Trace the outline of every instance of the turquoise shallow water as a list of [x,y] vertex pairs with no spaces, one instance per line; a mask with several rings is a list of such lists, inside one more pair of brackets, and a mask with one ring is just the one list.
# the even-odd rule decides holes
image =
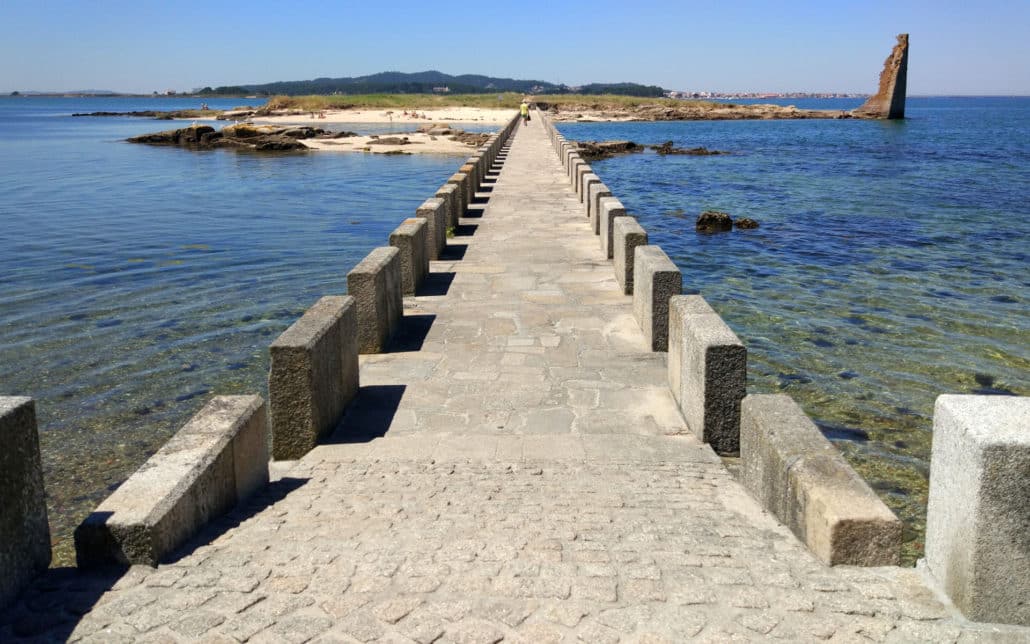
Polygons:
[[[908,100],[908,120],[897,122],[839,120],[561,124],[564,135],[579,140],[628,139],[649,145],[671,140],[679,147],[703,146],[732,153],[723,157],[659,156],[649,152],[594,162],[593,168],[683,271],[685,290],[702,294],[749,347],[749,392],[790,393],[910,526],[906,551],[909,560],[920,553],[934,400],[940,393],[1030,394],[1030,106],[1027,98],[915,99]],[[695,216],[708,208],[759,220],[760,229],[712,235],[694,232]],[[816,102],[798,107],[851,108],[856,101]]]
[[[71,529],[112,489],[146,459],[212,395],[266,391],[267,345],[322,295],[346,292],[346,272],[374,247],[386,244],[390,232],[445,181],[461,159],[432,155],[391,156],[325,153],[258,155],[228,151],[196,152],[123,143],[127,136],[176,127],[182,123],[124,118],[71,118],[73,112],[194,108],[196,100],[0,98],[0,215],[6,239],[0,261],[0,393],[33,396],[37,401],[51,518],[59,563],[69,561]],[[236,100],[209,102],[215,110],[241,104]]]

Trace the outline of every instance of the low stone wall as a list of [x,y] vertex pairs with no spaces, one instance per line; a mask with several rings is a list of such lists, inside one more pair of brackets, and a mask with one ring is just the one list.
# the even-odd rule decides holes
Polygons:
[[93,512],[75,531],[76,556],[79,567],[112,564],[144,564],[153,566],[199,530],[206,522],[225,513],[268,481],[268,422],[264,401],[258,396],[219,396],[214,398]]
[[399,251],[392,247],[379,247],[370,252],[347,276],[348,292],[357,302],[358,341],[359,351],[366,354],[383,352],[390,338],[399,326],[403,311],[403,301],[400,277],[400,264]]
[[416,210],[415,216],[426,220],[426,252],[429,260],[435,261],[439,259],[446,245],[448,221],[447,205],[445,200],[436,197],[425,200]]
[[415,295],[429,271],[429,257],[426,239],[427,235],[427,220],[422,218],[411,218],[406,220],[391,233],[389,239],[390,246],[397,248],[399,252],[402,289],[403,295]]
[[357,340],[358,326],[355,301],[352,296],[327,296],[322,298],[270,345],[270,369],[268,382],[272,432],[272,453],[275,460],[298,459],[315,447],[320,440],[334,429],[342,417],[345,408],[357,393],[359,384],[358,347]]
[[602,252],[607,259],[613,259],[614,237],[614,218],[619,217],[626,216],[626,211],[621,201],[613,197],[602,197],[599,201],[599,208],[600,212],[597,225]]
[[34,400],[27,397],[0,397],[0,525],[0,609],[13,600],[29,580],[47,569],[51,560],[50,536]]
[[668,347],[669,315],[669,301],[672,296],[680,295],[682,291],[682,277],[680,271],[659,246],[651,245],[643,245],[635,248],[633,263],[633,307],[638,323],[643,331],[646,344],[652,351],[666,351]]
[[700,295],[678,295],[669,300],[669,317],[668,372],[670,389],[689,428],[702,441],[709,444],[718,454],[736,455],[740,448],[740,404],[745,394],[747,352],[742,342]]
[[602,182],[588,184],[586,206],[587,204],[587,216],[590,222],[591,229],[595,235],[601,235],[600,216],[601,199],[612,198],[612,193],[608,187]]
[[613,264],[615,276],[624,294],[632,295],[634,291],[634,252],[636,248],[647,244],[648,240],[647,234],[634,217],[620,217],[614,219],[613,228],[614,249],[613,256]]
[[938,397],[935,405],[925,548],[925,567],[965,616],[973,620],[1030,626],[1030,397],[946,395]]
[[862,566],[898,565],[900,558],[902,525],[899,519],[891,512],[789,396],[781,395],[749,395],[743,399],[741,414],[741,455],[744,483],[749,492],[797,535],[819,559],[828,565],[844,564]]
[[452,183],[446,183],[435,193],[434,197],[446,201],[448,219],[447,224],[449,228],[453,229],[458,226],[460,217],[463,213],[461,210],[461,200],[459,192],[459,185]]

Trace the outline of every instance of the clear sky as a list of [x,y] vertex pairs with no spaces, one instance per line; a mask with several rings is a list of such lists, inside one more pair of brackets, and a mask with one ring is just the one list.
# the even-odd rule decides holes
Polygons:
[[1030,94],[1030,3],[1026,0],[901,0],[760,2],[731,0],[681,1],[638,0],[459,2],[395,0],[273,2],[266,0],[227,3],[186,0],[0,0],[0,91],[104,89],[144,93],[212,86],[362,75],[383,71],[472,73],[574,84],[631,81],[693,91],[811,91],[874,92],[883,62],[901,31],[911,33],[908,94]]

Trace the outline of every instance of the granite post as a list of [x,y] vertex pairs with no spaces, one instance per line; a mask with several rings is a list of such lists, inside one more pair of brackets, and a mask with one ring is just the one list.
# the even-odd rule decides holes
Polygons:
[[27,397],[4,397],[0,398],[0,608],[15,598],[28,581],[48,568],[51,560],[50,536],[34,400]]

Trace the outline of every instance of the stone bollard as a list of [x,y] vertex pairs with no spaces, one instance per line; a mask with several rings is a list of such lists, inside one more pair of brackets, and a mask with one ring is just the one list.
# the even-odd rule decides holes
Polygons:
[[749,395],[742,400],[740,450],[744,486],[759,502],[795,533],[822,562],[828,565],[883,566],[899,564],[902,532],[902,524],[788,395]]
[[474,163],[466,163],[459,168],[458,172],[465,174],[467,178],[463,185],[466,193],[465,198],[466,204],[471,204],[475,202],[476,191],[478,187],[478,172]]
[[469,204],[467,197],[467,188],[468,176],[464,173],[459,172],[452,175],[447,181],[448,184],[455,184],[458,196],[458,209],[457,218],[465,217]]
[[589,199],[588,201],[589,190],[592,185],[600,185],[601,183],[600,177],[591,171],[581,177],[581,183],[579,195],[580,199],[580,203],[584,205],[584,215],[589,216]]
[[390,338],[399,326],[403,311],[403,299],[401,291],[399,250],[391,247],[379,247],[370,252],[347,276],[348,292],[356,301],[357,312],[359,353],[383,353]]
[[616,279],[622,288],[624,294],[629,295],[633,294],[634,286],[634,249],[647,244],[648,238],[646,231],[640,226],[635,218],[629,216],[616,218],[613,225],[613,235],[614,241],[613,262]]
[[690,429],[702,442],[709,443],[718,454],[735,454],[739,451],[740,431],[740,404],[746,393],[746,348],[736,335],[702,297],[697,295],[678,295],[671,298],[669,308],[668,377],[671,391]]
[[445,201],[447,210],[447,227],[454,229],[459,225],[460,197],[458,184],[446,183],[435,193],[434,197]]
[[633,277],[634,283],[633,297],[634,313],[644,334],[647,345],[652,351],[668,351],[669,310],[669,298],[682,293],[682,277],[680,271],[659,246],[644,245],[635,248]]
[[422,218],[411,218],[406,220],[391,233],[389,239],[390,246],[399,249],[402,290],[404,295],[415,295],[429,271],[429,263],[426,236],[427,220]]
[[438,261],[446,245],[448,220],[447,204],[444,199],[435,197],[426,200],[423,204],[416,209],[415,216],[426,220],[426,250],[429,261]]
[[599,230],[601,250],[606,259],[613,259],[614,237],[614,225],[616,217],[623,217],[627,215],[624,206],[617,198],[611,197],[601,197],[599,201]]
[[168,554],[192,536],[209,521],[225,513],[268,482],[268,422],[265,403],[259,396],[216,396],[74,530],[77,564],[81,568],[111,564],[142,564],[155,566]]
[[272,431],[272,451],[274,460],[293,460],[301,457],[316,446],[320,439],[332,432],[341,418],[345,408],[358,391],[359,377],[357,336],[358,326],[355,299],[350,296],[327,296],[322,298],[271,344],[268,384]]
[[934,413],[924,565],[963,614],[971,620],[1030,626],[1030,397],[959,395],[942,395],[936,401]]
[[577,154],[570,156],[568,171],[568,173],[570,184],[574,191],[577,182],[580,169],[584,167],[588,167],[585,161]]
[[27,397],[2,396],[0,400],[0,609],[16,598],[27,582],[47,569],[51,560],[51,545],[34,400]]
[[587,199],[587,214],[592,231],[596,235],[601,234],[600,221],[600,199],[612,197],[611,191],[605,184],[598,182],[599,183],[589,184],[586,191]]
[[576,167],[574,171],[573,181],[574,191],[579,198],[582,203],[583,185],[584,177],[593,173],[592,169],[587,163],[582,163]]

